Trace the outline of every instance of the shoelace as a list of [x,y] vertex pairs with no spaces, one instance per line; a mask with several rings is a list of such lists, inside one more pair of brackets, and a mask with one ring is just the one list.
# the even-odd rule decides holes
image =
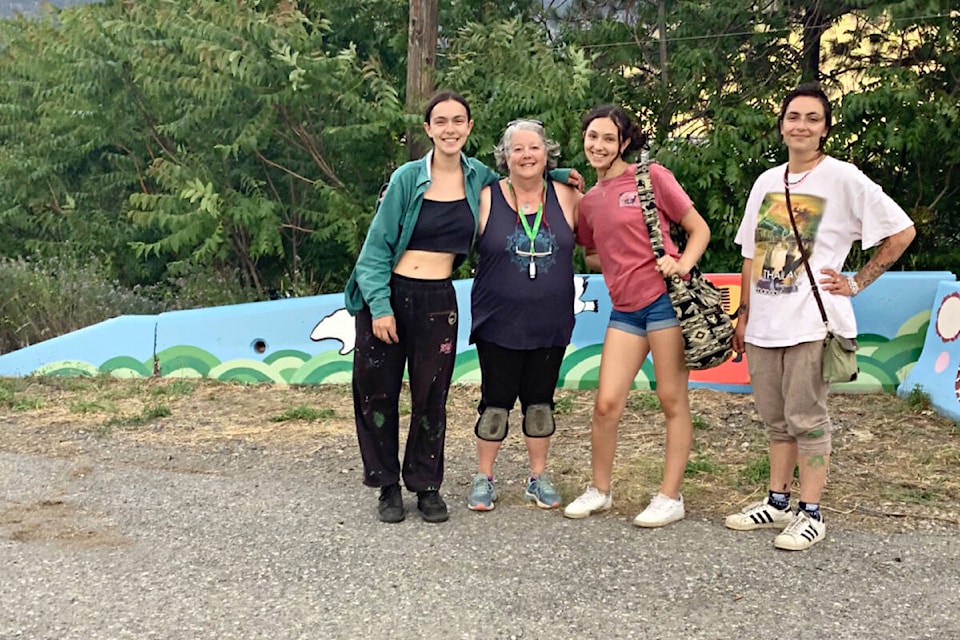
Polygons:
[[441,503],[441,499],[438,493],[431,492],[419,497],[418,498],[420,503],[424,505],[434,505],[439,506]]
[[531,483],[531,489],[535,492],[541,495],[550,494],[555,494],[556,492],[549,479],[542,476]]
[[601,492],[597,489],[593,488],[589,495],[585,497],[587,501],[588,500],[594,500],[605,501],[606,495]]
[[650,507],[655,511],[661,512],[666,511],[671,508],[673,501],[659,494],[653,498],[651,502]]
[[586,492],[575,500],[573,504],[585,505],[591,503],[596,500],[605,500],[605,496],[594,487],[590,487]]
[[797,517],[787,527],[783,532],[787,534],[800,534],[808,525],[809,516],[803,518]]
[[484,478],[479,477],[474,480],[472,489],[475,491],[482,490],[487,493],[492,493],[492,482]]
[[662,501],[659,501],[651,505],[651,510],[656,513],[661,514],[665,514],[670,511],[670,506],[666,503]]

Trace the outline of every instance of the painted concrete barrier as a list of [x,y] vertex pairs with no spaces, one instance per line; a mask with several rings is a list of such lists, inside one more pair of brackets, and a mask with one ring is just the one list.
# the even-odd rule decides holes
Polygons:
[[932,305],[932,312],[920,358],[905,377],[898,390],[900,396],[905,397],[917,390],[927,395],[938,412],[960,422],[960,284],[953,282],[941,282]]
[[[53,375],[81,375],[202,377],[228,381],[307,384],[316,383],[344,383],[350,381],[354,340],[354,323],[343,307],[343,296],[335,294],[165,313],[154,316],[123,316],[0,356],[0,376]],[[887,273],[853,301],[860,328],[859,380],[837,386],[837,390],[848,392],[895,391],[921,356],[933,301],[943,283],[954,286],[957,278],[950,272]],[[565,388],[596,388],[603,339],[611,304],[602,275],[576,275],[575,329],[563,363],[559,386]],[[472,279],[454,282],[461,313],[455,383],[479,383],[480,374],[475,348],[467,343],[470,323],[469,298]],[[750,391],[746,362],[739,356],[712,370],[691,372],[691,386],[741,392]],[[727,310],[736,310],[740,299],[740,274],[708,274],[708,278],[721,288]],[[648,358],[634,382],[637,389],[655,389],[652,363]]]

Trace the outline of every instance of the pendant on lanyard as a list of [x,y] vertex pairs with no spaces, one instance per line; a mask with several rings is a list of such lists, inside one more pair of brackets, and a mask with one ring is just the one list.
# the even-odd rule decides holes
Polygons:
[[515,252],[519,255],[529,257],[528,276],[532,280],[537,277],[536,257],[550,255],[553,251],[541,252],[536,252],[535,241],[542,221],[547,187],[546,181],[544,181],[541,201],[538,207],[532,229],[526,219],[526,215],[521,212],[517,200],[511,181],[508,178],[507,182],[509,189],[518,218],[530,243],[528,252],[523,252],[518,248]]

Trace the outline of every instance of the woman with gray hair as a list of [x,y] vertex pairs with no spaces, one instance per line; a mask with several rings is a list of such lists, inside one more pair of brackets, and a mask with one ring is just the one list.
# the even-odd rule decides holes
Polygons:
[[479,418],[476,424],[478,471],[473,480],[467,508],[476,511],[493,510],[497,496],[493,482],[493,467],[502,442],[507,437],[509,413],[519,397],[523,432],[531,468],[523,497],[548,510],[560,506],[560,497],[545,472],[550,438],[554,431],[553,398],[565,350],[570,341],[574,324],[573,252],[580,193],[572,187],[549,179],[547,172],[556,167],[560,146],[547,139],[543,125],[535,120],[510,121],[494,153],[499,170],[509,176],[481,190],[477,247],[478,265],[472,291],[472,324],[470,342],[476,344],[482,376]]

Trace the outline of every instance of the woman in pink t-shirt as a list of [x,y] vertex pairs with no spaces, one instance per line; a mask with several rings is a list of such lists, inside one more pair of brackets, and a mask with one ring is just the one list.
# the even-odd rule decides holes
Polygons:
[[[597,172],[598,182],[581,200],[577,242],[584,246],[587,266],[602,271],[613,305],[602,352],[598,388],[592,419],[592,482],[581,496],[565,508],[564,515],[575,519],[612,508],[611,478],[619,423],[634,379],[648,355],[652,353],[657,394],[665,416],[666,436],[664,472],[661,486],[647,508],[633,520],[637,527],[660,527],[684,518],[685,513],[680,488],[692,444],[692,423],[688,393],[688,371],[685,365],[683,340],[679,324],[666,291],[664,277],[676,274],[686,276],[702,255],[710,239],[710,229],[669,169],[651,163],[650,173],[667,255],[656,260],[638,199],[634,165],[623,159],[628,152],[644,148],[647,138],[620,107],[605,105],[591,110],[583,120],[584,151],[588,161]],[[669,237],[669,222],[679,223],[689,236],[682,255]]]

